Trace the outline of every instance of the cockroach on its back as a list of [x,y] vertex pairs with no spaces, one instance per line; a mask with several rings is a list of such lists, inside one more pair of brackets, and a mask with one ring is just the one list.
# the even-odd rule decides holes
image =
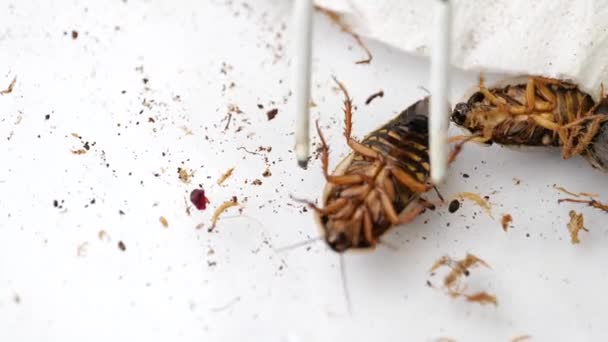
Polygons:
[[458,103],[452,113],[452,121],[479,136],[478,140],[488,143],[494,142],[503,145],[562,146],[562,158],[567,159],[579,154],[583,156],[595,167],[608,172],[608,98],[602,94],[599,102],[595,103],[590,95],[580,90],[575,84],[559,80],[540,77],[529,77],[526,83],[517,83],[500,87],[486,88],[480,78],[479,89],[465,102]]
[[[351,137],[352,120],[352,103],[346,88],[338,81],[334,79],[345,96],[344,106],[345,122],[344,136],[352,151],[337,167],[334,174],[328,174],[328,147],[317,121],[317,129],[322,145],[322,168],[327,184],[324,190],[322,200],[323,207],[320,208],[310,202],[306,202],[314,211],[326,242],[335,252],[343,252],[350,249],[365,249],[374,248],[382,235],[394,226],[410,222],[427,208],[435,208],[432,204],[423,199],[421,195],[434,187],[429,184],[428,127],[429,97],[419,100],[390,121],[368,135],[360,143]],[[464,141],[451,153],[450,160],[454,160]]]

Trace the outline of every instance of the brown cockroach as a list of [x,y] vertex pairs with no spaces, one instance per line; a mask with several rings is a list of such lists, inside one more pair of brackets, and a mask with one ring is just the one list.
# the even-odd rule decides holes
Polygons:
[[[360,143],[351,136],[352,120],[352,101],[344,85],[334,78],[345,98],[344,103],[345,125],[344,134],[347,144],[353,150],[337,167],[333,174],[328,174],[328,147],[317,121],[317,130],[321,143],[323,173],[327,182],[322,198],[323,207],[319,208],[315,204],[305,201],[315,212],[316,220],[321,228],[323,237],[332,250],[340,253],[350,249],[373,249],[379,241],[380,237],[392,227],[410,222],[426,209],[433,209],[434,205],[422,198],[422,194],[435,187],[429,183],[428,126],[429,97],[419,100],[403,111],[393,119],[368,135]],[[449,157],[451,163],[462,147],[464,141],[458,144]]]
[[595,103],[590,95],[580,90],[576,84],[556,79],[531,76],[524,82],[490,88],[486,88],[481,77],[478,90],[464,102],[459,103],[455,106],[451,116],[453,122],[479,136],[475,139],[489,144],[540,146],[561,146],[564,160],[576,155],[582,155],[595,167],[608,172],[608,99],[602,92],[599,103]]

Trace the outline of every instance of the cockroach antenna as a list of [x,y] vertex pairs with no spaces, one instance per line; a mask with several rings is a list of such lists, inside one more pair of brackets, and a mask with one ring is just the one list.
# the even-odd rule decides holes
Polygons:
[[346,273],[345,265],[344,260],[344,255],[340,253],[339,257],[340,271],[341,275],[342,285],[348,313],[350,315],[352,315],[352,309],[350,297],[348,289]]
[[295,243],[294,244],[275,249],[275,252],[280,253],[291,250],[301,247],[309,245],[322,240],[322,236],[318,236],[318,237],[313,238]]

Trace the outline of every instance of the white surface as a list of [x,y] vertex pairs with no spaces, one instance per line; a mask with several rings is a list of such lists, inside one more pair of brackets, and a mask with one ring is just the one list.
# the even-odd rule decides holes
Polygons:
[[[608,65],[605,57],[608,53],[608,0],[540,0],[536,1],[520,0],[504,0],[486,1],[452,0],[454,22],[452,36],[455,43],[452,50],[452,64],[465,70],[486,70],[516,74],[533,74],[561,78],[569,78],[581,84],[582,88],[597,96],[602,82],[608,81]],[[379,0],[375,1],[361,0],[315,0],[317,4],[342,12],[354,31],[405,51],[419,55],[428,56],[433,31],[432,0]]]
[[[134,340],[215,341],[370,341],[427,341],[445,335],[460,341],[505,341],[522,334],[533,335],[533,341],[602,340],[608,336],[605,315],[608,282],[606,214],[576,205],[558,205],[554,183],[576,191],[595,191],[608,201],[606,175],[591,169],[581,157],[562,162],[557,150],[523,153],[497,147],[466,146],[440,190],[448,198],[461,190],[489,194],[494,205],[494,221],[469,202],[452,215],[443,207],[386,236],[399,250],[380,248],[373,253],[346,256],[346,268],[354,316],[347,316],[338,267],[338,257],[321,243],[279,254],[273,250],[318,235],[311,214],[289,200],[289,194],[310,199],[318,198],[324,185],[318,160],[314,157],[307,171],[297,167],[292,149],[295,114],[287,112],[291,103],[288,60],[283,54],[287,42],[289,3],[284,1],[255,1],[246,9],[241,3],[150,1],[52,1],[5,2],[0,20],[0,89],[17,75],[14,93],[0,97],[0,191],[0,341],[130,341]],[[353,64],[362,56],[350,37],[316,15],[312,119],[320,117],[331,147],[331,167],[348,152],[342,135],[342,99],[330,77],[335,74],[348,88],[355,101],[354,133],[358,138],[425,95],[419,86],[428,86],[427,62],[372,43],[373,61],[369,66]],[[428,269],[441,254],[461,256],[472,251],[493,266],[491,270],[473,270],[470,283],[498,295],[498,308],[466,304],[427,287]],[[243,218],[222,218],[213,234],[206,231],[213,208],[235,194],[244,204]],[[581,245],[571,246],[566,226],[570,208],[584,212],[589,233],[581,233]],[[208,210],[186,215],[184,199],[200,182],[212,201]],[[476,83],[477,75],[454,72],[452,100]],[[259,146],[273,146],[268,156],[272,176],[264,179],[265,157],[246,153],[239,146],[254,150]],[[84,156],[69,153],[83,144],[70,133],[75,132],[94,145]],[[196,170],[191,185],[177,179],[177,166]],[[234,114],[228,131],[223,133],[228,105],[237,104],[244,114]],[[513,228],[505,234],[498,221],[506,211],[514,216]],[[235,173],[221,188],[215,184],[220,174],[235,165]],[[386,95],[366,107],[362,101],[381,88]],[[265,111],[277,107],[280,112],[273,121],[267,121]],[[81,243],[89,242],[85,257],[76,255]],[[110,242],[97,239],[100,229],[107,231]],[[54,199],[64,200],[63,209],[53,208]],[[167,217],[169,228],[161,227],[159,216]],[[116,246],[121,239],[128,248],[122,253]],[[76,41],[69,36],[71,29],[80,32]],[[254,178],[262,179],[262,186],[250,185]],[[239,215],[234,207],[225,216]],[[148,90],[141,80],[149,77]],[[182,125],[193,131],[187,136]]]

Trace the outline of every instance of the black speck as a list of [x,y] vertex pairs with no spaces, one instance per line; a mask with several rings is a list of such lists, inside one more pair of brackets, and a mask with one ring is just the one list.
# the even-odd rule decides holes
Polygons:
[[145,85],[146,84],[149,82],[149,79],[147,78],[143,78],[142,81]]
[[462,175],[463,178],[469,178],[470,176],[468,174],[464,173]]
[[126,250],[126,246],[123,241],[119,241],[118,243],[118,247],[121,251],[125,251]]
[[125,215],[125,212],[123,210],[119,210],[119,215]]
[[526,233],[526,237],[529,238],[530,236],[530,234],[528,233]]
[[452,213],[456,212],[460,207],[460,202],[456,199],[455,199],[450,202],[448,209],[449,212]]
[[59,205],[59,204],[57,200],[55,200],[53,201],[53,205],[56,209]]
[[49,120],[50,118],[50,114],[46,114],[48,115],[45,115],[45,120]]

